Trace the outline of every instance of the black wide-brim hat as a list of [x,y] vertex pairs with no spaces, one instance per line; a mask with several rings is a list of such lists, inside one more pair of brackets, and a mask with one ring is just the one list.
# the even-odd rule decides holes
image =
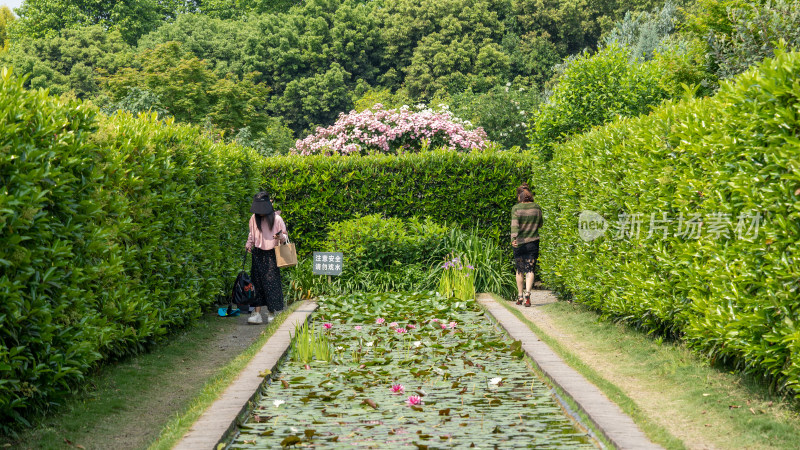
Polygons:
[[274,213],[274,209],[272,204],[267,193],[263,191],[258,193],[254,196],[250,211],[252,213],[262,215],[268,215]]

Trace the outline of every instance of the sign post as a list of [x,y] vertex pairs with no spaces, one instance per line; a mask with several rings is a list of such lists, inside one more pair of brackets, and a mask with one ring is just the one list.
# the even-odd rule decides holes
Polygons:
[[344,263],[342,252],[313,252],[313,260],[312,273],[319,275],[328,275],[328,279],[330,283],[330,276],[332,275],[336,276],[341,275]]

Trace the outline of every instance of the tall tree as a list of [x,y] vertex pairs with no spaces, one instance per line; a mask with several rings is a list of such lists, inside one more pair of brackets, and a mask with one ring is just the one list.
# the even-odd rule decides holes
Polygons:
[[187,0],[26,0],[18,10],[19,22],[15,28],[16,32],[25,37],[33,38],[53,35],[64,29],[97,24],[109,29],[117,29],[128,44],[135,44],[140,36],[155,29],[165,20],[173,19],[179,14],[196,10],[198,6],[197,1]]
[[241,79],[232,74],[219,78],[210,68],[207,62],[185,51],[179,42],[170,42],[143,51],[136,55],[133,66],[124,68],[103,80],[114,101],[125,100],[133,90],[145,91],[155,96],[159,105],[179,121],[200,124],[210,123],[224,130],[230,134],[247,125],[255,133],[261,133],[270,122],[265,112],[266,100],[270,89],[263,84],[254,82],[257,73],[248,73]]
[[60,94],[72,91],[76,97],[83,99],[94,97],[99,91],[97,69],[113,74],[118,68],[130,64],[131,50],[117,30],[108,32],[99,25],[90,26],[63,30],[54,36],[14,41],[7,51],[0,54],[0,66],[13,66],[16,72],[22,74],[29,74],[25,86],[29,88],[48,88],[54,94]]
[[0,49],[4,49],[8,47],[8,29],[10,25],[14,22],[16,18],[9,8],[6,6],[2,6],[0,9]]

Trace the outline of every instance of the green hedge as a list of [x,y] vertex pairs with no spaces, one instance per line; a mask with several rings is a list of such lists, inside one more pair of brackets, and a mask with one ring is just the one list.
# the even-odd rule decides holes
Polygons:
[[211,303],[220,291],[227,268],[234,267],[247,232],[245,224],[251,193],[257,188],[256,155],[238,147],[212,144],[198,129],[159,122],[152,117],[96,116],[90,105],[49,97],[45,91],[25,91],[20,80],[4,70],[0,82],[0,177],[3,187],[0,197],[0,431],[28,423],[31,414],[56,404],[94,367],[108,359],[139,351],[172,328],[183,326],[200,315],[200,307]]
[[172,330],[190,323],[215,298],[236,267],[246,236],[251,194],[262,186],[273,194],[301,253],[322,249],[327,226],[356,216],[377,213],[396,218],[427,217],[438,223],[467,227],[480,223],[480,234],[508,246],[509,211],[514,202],[515,187],[522,181],[530,181],[537,158],[517,153],[492,152],[465,154],[443,150],[402,156],[261,158],[250,150],[210,142],[199,129],[143,117],[97,115],[91,105],[52,98],[44,91],[25,91],[20,80],[5,71],[0,80],[0,178],[3,182],[0,209],[0,432],[28,423],[31,416],[59,403],[89,372],[105,361],[142,350]]
[[304,253],[322,249],[328,225],[351,219],[357,215],[381,214],[387,217],[405,218],[424,217],[436,223],[469,228],[479,222],[481,235],[502,243],[510,250],[510,210],[515,202],[516,188],[523,180],[532,183],[532,176],[537,160],[535,156],[513,152],[491,151],[464,154],[446,150],[400,155],[375,155],[360,157],[336,156],[290,156],[269,158],[263,163],[264,186],[274,196],[276,208],[282,210],[292,237],[298,244],[298,251]]
[[344,269],[340,276],[326,277],[313,275],[311,256],[299,261],[298,267],[284,276],[290,298],[360,292],[385,292],[435,290],[441,278],[444,262],[458,256],[474,267],[474,284],[477,292],[492,292],[509,298],[517,293],[510,256],[497,241],[479,236],[477,226],[467,229],[442,227],[427,219],[423,220],[416,218],[405,220],[374,214],[332,224],[327,230],[327,239],[323,244],[322,251],[343,251],[345,259]]
[[[645,117],[619,120],[556,147],[553,162],[540,173],[540,201],[549,219],[543,231],[542,265],[548,285],[611,316],[648,329],[678,336],[716,361],[732,362],[746,371],[765,376],[775,388],[800,397],[800,141],[800,53],[781,54],[725,84],[714,98],[666,104]],[[582,210],[596,211],[611,225],[604,236],[587,243],[579,237],[578,218]],[[678,237],[681,213],[686,219],[697,214],[704,224],[698,240],[688,233]],[[740,234],[735,229],[742,215],[761,215],[759,233],[745,229]],[[661,231],[648,237],[651,214],[663,220],[662,211],[671,221],[667,236]],[[617,239],[621,225],[635,223],[637,213],[642,214],[641,234]],[[754,218],[742,217],[745,228],[754,224]],[[719,232],[717,226],[728,230],[728,238]]]

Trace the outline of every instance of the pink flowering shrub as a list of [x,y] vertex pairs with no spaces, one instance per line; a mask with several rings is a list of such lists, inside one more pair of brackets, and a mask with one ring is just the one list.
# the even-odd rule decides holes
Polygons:
[[318,127],[315,133],[297,142],[291,153],[303,155],[324,154],[363,155],[375,153],[391,153],[416,152],[426,146],[430,148],[446,147],[455,150],[464,151],[485,149],[489,141],[484,130],[480,127],[473,130],[466,129],[470,124],[454,116],[446,108],[441,112],[425,109],[413,112],[407,105],[397,109],[384,110],[382,104],[377,104],[371,109],[359,113],[352,110],[348,115],[341,114],[335,124],[326,128]]

